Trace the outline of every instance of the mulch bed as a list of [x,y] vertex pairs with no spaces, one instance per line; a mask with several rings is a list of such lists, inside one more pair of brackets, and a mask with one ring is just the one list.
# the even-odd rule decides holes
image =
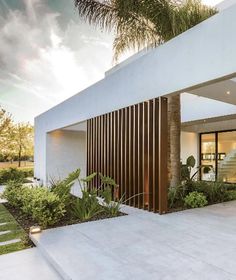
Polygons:
[[[87,221],[82,221],[77,218],[73,217],[73,215],[68,213],[66,213],[64,217],[57,223],[52,226],[48,226],[47,229],[52,228],[60,227],[70,225],[99,220],[110,218],[114,218],[114,217],[107,215],[109,214],[103,213],[99,214]],[[29,233],[29,228],[32,226],[37,225],[37,221],[36,223],[31,217],[27,216],[20,211],[20,209],[15,208],[11,206],[7,203],[4,203],[4,205],[13,216],[16,220],[27,233]],[[118,216],[121,216],[128,215],[119,211]]]

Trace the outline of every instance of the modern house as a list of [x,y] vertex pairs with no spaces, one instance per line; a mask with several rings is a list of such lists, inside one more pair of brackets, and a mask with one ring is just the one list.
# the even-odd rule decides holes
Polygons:
[[[35,176],[46,183],[53,177],[63,177],[78,167],[82,169],[83,175],[98,171],[115,178],[120,187],[121,194],[125,194],[127,198],[140,193],[129,201],[130,205],[162,213],[166,212],[167,168],[167,100],[170,95],[181,94],[182,127],[181,140],[181,158],[184,163],[188,155],[194,155],[199,164],[213,166],[211,173],[201,174],[201,180],[214,180],[218,179],[230,182],[236,182],[236,36],[234,36],[236,28],[236,4],[231,1],[221,6],[218,14],[171,40],[158,48],[137,54],[105,73],[105,78],[39,116],[35,120]],[[98,178],[93,183],[98,185]]]

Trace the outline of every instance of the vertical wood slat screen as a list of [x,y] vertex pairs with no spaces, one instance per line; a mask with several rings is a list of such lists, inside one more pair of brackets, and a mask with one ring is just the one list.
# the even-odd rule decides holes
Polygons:
[[[96,172],[100,172],[105,175],[114,178],[119,186],[120,196],[124,196],[128,200],[125,204],[155,212],[166,213],[167,209],[167,109],[167,98],[160,97],[152,100],[131,106],[100,116],[94,118],[87,121],[87,175]],[[91,184],[95,187],[99,187],[100,183],[98,175]]]

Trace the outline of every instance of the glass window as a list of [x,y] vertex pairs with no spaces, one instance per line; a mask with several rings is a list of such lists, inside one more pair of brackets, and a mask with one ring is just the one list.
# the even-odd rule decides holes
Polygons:
[[218,176],[217,174],[218,180],[232,183],[236,183],[236,131],[232,131],[228,132],[219,132],[218,135]]
[[216,151],[216,134],[214,133],[210,133],[208,134],[202,134],[201,137],[201,165],[204,166],[210,166],[211,168],[210,172],[205,173],[204,171],[204,167],[202,170],[201,168],[201,178],[202,180],[211,181],[215,181],[216,177]]

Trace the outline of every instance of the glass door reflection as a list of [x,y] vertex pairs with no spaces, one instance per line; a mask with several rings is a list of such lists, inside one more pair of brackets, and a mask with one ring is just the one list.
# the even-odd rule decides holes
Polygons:
[[221,181],[232,183],[236,183],[236,131],[232,131],[228,132],[218,132],[218,174],[217,179]]
[[211,181],[215,181],[216,177],[216,134],[214,133],[210,133],[206,134],[202,134],[201,137],[201,165],[204,166],[210,166],[211,168],[210,172],[205,173],[204,170],[204,168],[201,169],[201,180]]

